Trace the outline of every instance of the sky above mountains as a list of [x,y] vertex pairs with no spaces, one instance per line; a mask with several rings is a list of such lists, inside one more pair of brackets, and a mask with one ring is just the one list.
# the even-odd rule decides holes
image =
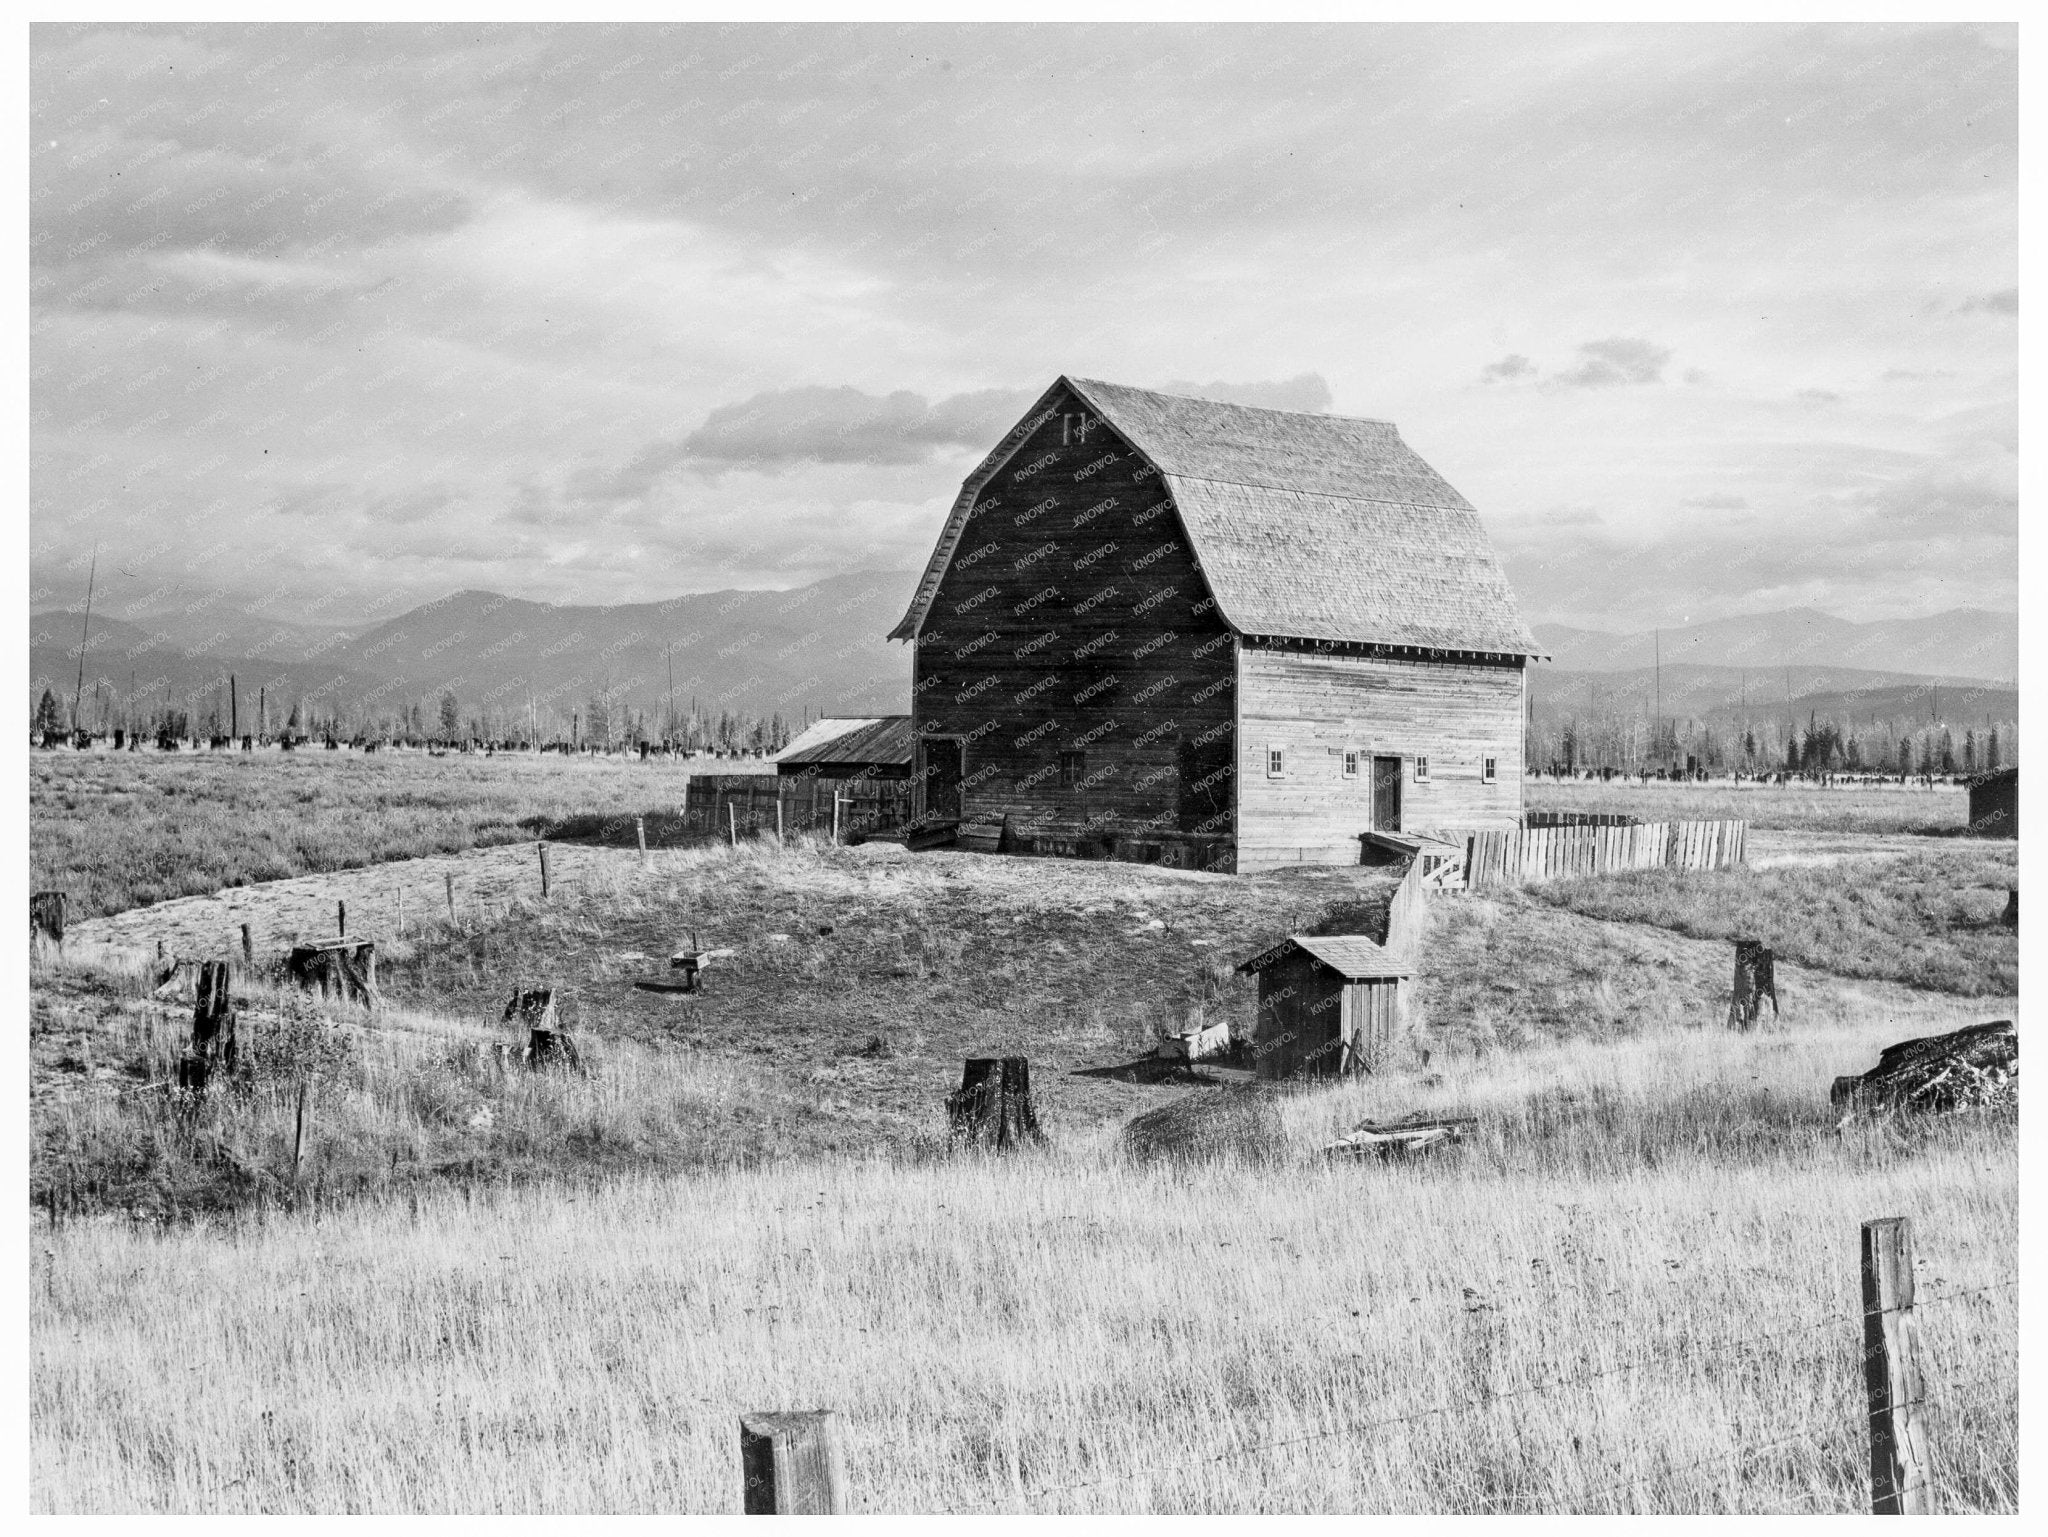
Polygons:
[[95,543],[108,613],[260,599],[279,617],[357,623],[468,586],[583,604],[803,583],[838,571],[921,566],[961,477],[1058,373],[1396,420],[1410,443],[1481,509],[1531,619],[1619,630],[1808,604],[1858,620],[2016,603],[2016,33],[2005,27],[1371,28],[447,27],[38,27],[32,34],[32,583],[35,607],[76,600]]

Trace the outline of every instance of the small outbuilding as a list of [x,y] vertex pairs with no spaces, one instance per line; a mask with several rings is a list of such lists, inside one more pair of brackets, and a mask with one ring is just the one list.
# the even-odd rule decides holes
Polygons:
[[1408,1026],[1408,1004],[1414,969],[1408,958],[1363,935],[1293,935],[1239,965],[1238,972],[1259,977],[1258,1025],[1254,1048],[1257,1079],[1338,1076],[1382,1070]]
[[1969,831],[1973,836],[2017,839],[2017,797],[2018,767],[2007,767],[1976,776],[1968,781],[1969,803]]
[[774,757],[779,777],[810,777],[827,780],[873,779],[906,780],[910,777],[913,742],[909,715],[861,718],[821,718],[809,726]]

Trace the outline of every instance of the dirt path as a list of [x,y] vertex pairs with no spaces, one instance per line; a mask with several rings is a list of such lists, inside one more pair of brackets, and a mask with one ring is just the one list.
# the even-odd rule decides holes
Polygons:
[[[185,897],[71,925],[66,950],[150,955],[161,944],[168,955],[193,959],[239,954],[241,925],[248,924],[257,956],[281,953],[293,936],[330,937],[336,933],[338,903],[345,904],[348,933],[374,939],[397,937],[449,919],[451,880],[455,914],[463,920],[498,916],[520,899],[538,899],[542,890],[537,845],[525,843],[415,859],[225,889],[210,896]],[[563,844],[547,845],[550,893],[562,895],[582,884],[633,870],[640,860],[637,851]]]

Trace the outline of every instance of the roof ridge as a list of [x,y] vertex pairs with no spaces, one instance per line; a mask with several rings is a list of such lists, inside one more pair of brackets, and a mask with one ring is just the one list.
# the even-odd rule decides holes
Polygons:
[[1354,416],[1340,413],[1299,411],[1220,400],[1205,396],[1194,396],[1140,386],[1121,384],[1114,381],[1082,378],[1078,376],[1062,375],[1072,385],[1092,385],[1154,396],[1163,399],[1188,401],[1201,404],[1222,406],[1231,409],[1324,420],[1352,422],[1387,427],[1399,433],[1398,424],[1391,419]]
[[1293,495],[1312,496],[1336,501],[1357,502],[1372,505],[1435,511],[1462,510],[1477,511],[1458,492],[1438,475],[1437,481],[1459,499],[1457,504],[1448,505],[1352,495],[1336,492],[1310,490],[1299,486],[1280,485],[1263,482],[1229,480],[1211,476],[1183,474],[1161,470],[1160,474],[1163,479],[1264,490]]

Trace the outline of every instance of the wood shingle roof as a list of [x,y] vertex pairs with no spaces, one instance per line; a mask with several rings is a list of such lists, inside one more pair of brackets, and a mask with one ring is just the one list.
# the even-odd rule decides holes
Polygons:
[[915,637],[980,489],[1018,449],[1064,390],[1070,390],[1162,476],[1223,619],[1242,635],[1519,656],[1541,656],[1475,510],[1383,421],[1258,409],[1063,376],[965,482],[912,604],[891,638]]

